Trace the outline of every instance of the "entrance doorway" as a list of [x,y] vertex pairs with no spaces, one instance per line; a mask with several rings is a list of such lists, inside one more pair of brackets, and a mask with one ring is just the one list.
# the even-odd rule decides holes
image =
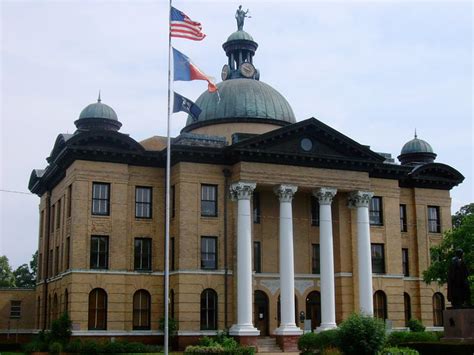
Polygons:
[[260,332],[260,336],[269,336],[269,303],[268,296],[263,291],[257,290],[254,293],[254,322],[255,326]]
[[320,326],[321,322],[321,301],[320,292],[314,291],[307,296],[306,301],[306,318],[311,320],[311,329],[313,330]]

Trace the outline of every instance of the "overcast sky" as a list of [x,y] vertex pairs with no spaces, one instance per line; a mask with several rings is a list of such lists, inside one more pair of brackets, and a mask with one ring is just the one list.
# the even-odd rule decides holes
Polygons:
[[[251,18],[246,21],[244,29],[260,44],[253,62],[261,73],[261,80],[271,85],[284,95],[292,106],[298,121],[315,117],[362,144],[370,145],[373,150],[398,156],[404,143],[413,138],[415,127],[420,138],[428,141],[438,155],[436,161],[448,164],[459,170],[466,178],[462,185],[452,190],[452,212],[473,201],[473,91],[472,53],[473,7],[470,1],[427,2],[397,1],[346,2],[248,1],[241,4],[250,10]],[[102,91],[102,102],[113,107],[123,125],[121,130],[139,141],[154,135],[166,135],[168,33],[168,1],[6,1],[1,3],[1,162],[0,189],[26,192],[31,169],[44,168],[58,133],[75,132],[74,122],[83,108],[96,100],[98,91]],[[236,28],[234,15],[240,1],[192,1],[176,0],[173,5],[202,24],[207,37],[201,42],[174,39],[174,46],[186,54],[205,72],[217,78],[226,59],[222,44]],[[6,254],[14,267],[29,261],[37,246],[39,196],[1,191],[0,196],[0,255]],[[175,90],[194,101],[207,86],[204,81],[176,82]],[[179,113],[172,120],[172,135],[176,136],[185,123],[186,115]]]

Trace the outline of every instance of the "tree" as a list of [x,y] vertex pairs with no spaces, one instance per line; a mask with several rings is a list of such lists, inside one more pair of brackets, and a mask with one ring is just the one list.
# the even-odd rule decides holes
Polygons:
[[16,286],[15,282],[15,278],[11,269],[8,258],[5,256],[0,256],[0,287],[14,287]]
[[[447,282],[448,271],[450,263],[455,254],[455,249],[462,249],[464,253],[463,259],[471,273],[474,271],[474,204],[469,204],[461,208],[452,219],[459,217],[456,221],[457,225],[452,230],[448,231],[444,234],[442,242],[437,246],[430,248],[432,261],[429,268],[423,272],[423,279],[428,284],[434,281],[443,284]],[[474,275],[470,277],[471,295],[473,295],[474,283]]]
[[21,265],[13,272],[15,279],[16,287],[24,287],[28,288],[31,287],[35,287],[36,281],[37,257],[38,252],[34,252],[36,253],[32,255],[32,259],[30,262],[31,271],[26,263]]
[[452,222],[453,228],[457,228],[461,225],[462,221],[465,216],[474,214],[474,203],[469,204],[461,207],[459,211],[455,213],[456,214],[452,216]]

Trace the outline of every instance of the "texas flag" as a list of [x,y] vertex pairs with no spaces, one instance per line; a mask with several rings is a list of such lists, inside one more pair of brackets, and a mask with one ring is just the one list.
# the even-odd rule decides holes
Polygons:
[[200,80],[204,80],[208,82],[208,92],[217,92],[217,87],[214,83],[210,77],[205,74],[185,55],[174,48],[173,49],[174,78],[174,81],[185,81]]

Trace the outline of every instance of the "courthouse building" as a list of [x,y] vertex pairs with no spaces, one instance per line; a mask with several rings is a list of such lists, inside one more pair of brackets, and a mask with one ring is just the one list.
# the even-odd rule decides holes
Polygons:
[[[456,169],[435,161],[436,155],[429,143],[416,137],[401,147],[398,164],[387,154],[377,153],[314,118],[296,118],[285,97],[260,79],[254,55],[258,46],[250,34],[240,29],[229,36],[223,47],[228,59],[218,86],[220,98],[214,93],[204,92],[195,102],[203,111],[196,120],[191,116],[171,145],[170,316],[178,322],[178,339],[182,345],[227,328],[244,342],[253,343],[258,336],[274,335],[285,350],[289,348],[305,327],[316,330],[332,329],[352,313],[361,311],[383,319],[394,328],[403,328],[411,317],[419,319],[428,327],[442,326],[442,313],[446,300],[446,288],[422,282],[422,272],[430,265],[430,247],[440,242],[444,231],[451,229],[451,189],[465,179]],[[69,313],[73,326],[73,336],[129,338],[154,342],[161,337],[159,322],[164,313],[165,182],[166,138],[154,136],[141,142],[120,131],[121,123],[114,109],[99,100],[83,109],[75,123],[77,130],[72,134],[58,134],[45,168],[32,171],[28,189],[40,197],[39,266],[37,288],[21,299],[12,291],[2,305],[1,328],[45,329],[63,312]]]

